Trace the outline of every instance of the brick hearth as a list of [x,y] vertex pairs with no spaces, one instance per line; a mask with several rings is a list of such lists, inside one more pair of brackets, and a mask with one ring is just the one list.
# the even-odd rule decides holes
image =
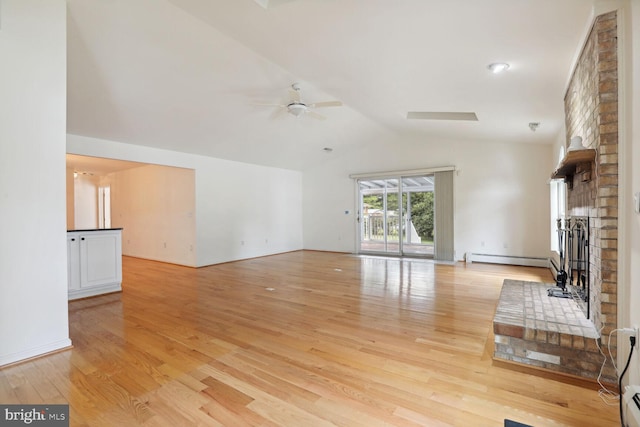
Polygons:
[[[598,348],[599,334],[592,322],[586,317],[576,302],[571,299],[548,297],[547,289],[556,285],[505,279],[494,319],[495,348],[494,358],[515,362],[586,378],[597,378],[603,358]],[[615,382],[615,378],[607,368],[602,379],[608,382]]]

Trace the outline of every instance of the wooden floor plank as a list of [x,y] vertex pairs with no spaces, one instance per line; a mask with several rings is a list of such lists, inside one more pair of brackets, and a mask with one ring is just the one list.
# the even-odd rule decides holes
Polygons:
[[371,257],[308,251],[300,251],[196,269],[127,257],[123,259],[123,292],[74,301],[69,304],[70,333],[73,349],[0,370],[0,403],[70,403],[71,426],[283,426],[500,426],[506,417],[535,426],[616,426],[617,409],[603,404],[595,390],[553,375],[513,369],[492,361],[493,341],[492,322],[503,279],[553,281],[547,269],[462,263],[447,265],[424,260]]

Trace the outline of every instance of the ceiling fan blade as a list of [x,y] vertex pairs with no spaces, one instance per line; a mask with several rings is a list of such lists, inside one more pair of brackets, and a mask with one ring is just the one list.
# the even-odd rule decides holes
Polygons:
[[325,102],[320,102],[314,103],[307,105],[311,108],[337,107],[341,106],[344,104],[340,101],[327,101]]
[[447,120],[470,121],[478,121],[477,115],[473,112],[407,112],[407,119],[437,120]]
[[301,103],[299,90],[293,89],[289,89],[290,98],[291,102]]
[[286,105],[282,104],[268,103],[261,103],[255,102],[257,103],[250,103],[250,105],[255,106],[262,106],[279,107],[286,108]]
[[287,114],[287,110],[286,106],[281,106],[281,108],[277,108],[269,117],[270,120],[277,120],[283,117]]
[[256,3],[265,9],[267,9],[269,5],[269,0],[254,0]]
[[256,3],[265,9],[270,9],[293,1],[295,0],[254,0]]
[[325,120],[326,118],[326,117],[313,111],[307,110],[305,114],[313,118],[321,120]]

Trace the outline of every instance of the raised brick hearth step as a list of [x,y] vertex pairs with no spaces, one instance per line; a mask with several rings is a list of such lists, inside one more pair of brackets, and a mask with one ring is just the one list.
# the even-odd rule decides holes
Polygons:
[[[495,347],[494,358],[560,372],[585,378],[596,379],[599,373],[603,358],[597,346],[598,332],[591,321],[587,319],[577,303],[571,299],[549,297],[547,290],[556,285],[534,282],[505,280],[502,289],[494,320]],[[603,379],[608,382],[615,382],[615,375],[609,370],[605,370]]]

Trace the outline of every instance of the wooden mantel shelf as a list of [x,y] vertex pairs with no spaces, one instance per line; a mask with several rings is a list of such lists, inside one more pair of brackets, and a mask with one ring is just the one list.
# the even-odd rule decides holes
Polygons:
[[579,150],[568,151],[560,163],[558,167],[551,176],[551,179],[559,179],[563,178],[566,180],[571,179],[576,172],[576,170],[579,165],[583,165],[585,170],[590,171],[592,162],[596,159],[596,149],[583,149]]

